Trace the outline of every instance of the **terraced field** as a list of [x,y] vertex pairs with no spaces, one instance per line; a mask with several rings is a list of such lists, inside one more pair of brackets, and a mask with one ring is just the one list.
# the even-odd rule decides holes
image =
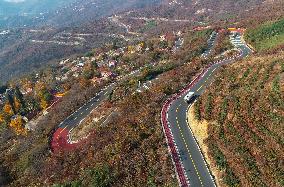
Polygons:
[[261,57],[255,57],[251,60],[247,60],[222,69],[218,73],[215,81],[195,105],[195,117],[199,120],[205,120],[209,122],[208,132],[209,136],[206,142],[209,149],[209,155],[214,164],[220,171],[220,178],[226,186],[284,186],[284,180],[283,159],[284,151],[284,114],[284,52],[271,56]]

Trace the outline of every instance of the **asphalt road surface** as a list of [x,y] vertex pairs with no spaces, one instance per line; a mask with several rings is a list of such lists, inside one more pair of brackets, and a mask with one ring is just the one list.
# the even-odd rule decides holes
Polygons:
[[[172,132],[179,154],[180,161],[184,168],[184,172],[190,186],[197,187],[211,187],[215,186],[215,182],[210,173],[202,154],[196,141],[193,134],[188,126],[187,119],[187,113],[188,109],[194,102],[204,91],[208,85],[212,82],[213,75],[219,67],[225,64],[233,63],[237,59],[231,58],[220,61],[211,66],[201,75],[193,86],[179,97],[173,101],[168,111],[168,118],[169,126]],[[238,58],[243,58],[249,55],[251,51],[245,44],[241,43],[239,35],[231,42],[237,43],[241,53]],[[194,92],[195,94],[192,100],[188,103],[184,101],[184,96],[189,92]]]
[[114,88],[115,86],[116,85],[112,84],[111,85],[107,87],[86,103],[74,113],[61,123],[59,127],[62,128],[66,128],[70,130],[80,124],[80,122],[86,118],[103,100],[107,99],[107,98]]
[[110,93],[111,93],[115,86],[114,82],[101,91],[94,97],[91,99],[80,108],[67,118],[61,123],[56,131],[53,135],[53,138],[51,144],[52,149],[56,152],[56,151],[64,149],[71,149],[75,148],[78,143],[74,143],[70,142],[70,139],[69,134],[72,129],[81,124],[81,123],[86,117],[90,115],[91,112],[97,108],[102,101],[108,98]]

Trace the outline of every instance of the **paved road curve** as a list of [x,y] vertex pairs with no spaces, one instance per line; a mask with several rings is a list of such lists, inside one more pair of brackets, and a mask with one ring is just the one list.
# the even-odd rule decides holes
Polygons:
[[[211,175],[198,145],[191,130],[188,126],[187,121],[187,113],[188,109],[198,97],[203,93],[206,88],[212,81],[212,77],[214,73],[220,66],[234,62],[238,58],[243,58],[249,55],[251,51],[245,44],[238,42],[238,48],[240,51],[240,55],[231,58],[216,62],[205,70],[197,77],[195,81],[188,86],[188,88],[182,91],[173,98],[169,105],[167,113],[167,125],[170,129],[179,157],[178,161],[182,168],[183,173],[181,174],[177,172],[181,186],[208,187],[215,186],[215,182]],[[189,91],[195,93],[195,96],[189,104],[184,101],[184,97]],[[184,177],[187,179],[187,183],[182,182]],[[241,40],[238,36],[236,40]],[[175,163],[177,169],[177,164]]]
[[61,123],[56,131],[53,135],[53,138],[51,144],[52,150],[56,152],[64,148],[65,149],[69,150],[75,148],[79,143],[70,141],[69,132],[77,126],[80,125],[83,120],[88,116],[89,116],[92,111],[97,108],[100,103],[108,97],[109,93],[114,89],[115,85],[114,83],[113,83],[101,91],[94,97],[91,99],[80,108]]
[[[53,152],[57,152],[63,150],[71,150],[79,146],[85,142],[83,141],[74,142],[70,136],[70,132],[76,127],[81,124],[84,119],[89,116],[91,112],[97,108],[102,101],[104,101],[115,88],[117,83],[113,83],[101,90],[96,96],[92,98],[86,103],[61,123],[54,133],[51,142],[51,148]],[[141,68],[137,70],[136,70],[125,76],[120,78],[119,81],[125,80],[126,79],[130,76],[138,76],[140,73]]]

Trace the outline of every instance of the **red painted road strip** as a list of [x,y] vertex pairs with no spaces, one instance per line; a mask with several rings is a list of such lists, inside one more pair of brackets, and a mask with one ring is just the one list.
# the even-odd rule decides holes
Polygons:
[[[219,62],[216,62],[212,64],[207,66],[194,80],[178,93],[174,95],[166,101],[164,105],[163,106],[161,114],[161,120],[164,132],[172,158],[175,167],[176,173],[178,177],[179,183],[181,187],[185,187],[189,186],[186,175],[183,169],[178,153],[177,149],[174,143],[174,138],[171,133],[171,131],[169,127],[169,123],[167,119],[167,115],[170,105],[182,95],[189,91],[200,79],[202,77],[207,73],[209,68],[216,64],[219,64]],[[240,55],[235,55],[234,58],[239,56]],[[221,61],[224,61],[228,59],[225,59]]]

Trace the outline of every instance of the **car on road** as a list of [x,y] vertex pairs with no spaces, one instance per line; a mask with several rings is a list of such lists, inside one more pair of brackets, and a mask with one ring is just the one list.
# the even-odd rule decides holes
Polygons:
[[193,98],[195,93],[193,92],[188,92],[188,94],[184,97],[184,101],[187,103],[190,103]]

